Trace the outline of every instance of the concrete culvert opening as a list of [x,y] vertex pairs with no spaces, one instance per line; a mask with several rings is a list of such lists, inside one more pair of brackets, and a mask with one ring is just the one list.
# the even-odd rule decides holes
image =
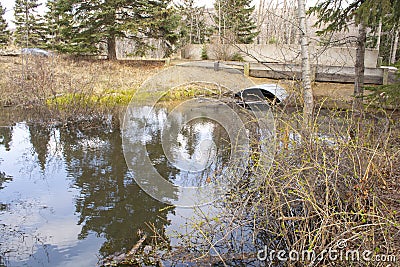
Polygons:
[[247,88],[234,94],[235,98],[241,102],[239,103],[244,105],[256,102],[263,101],[267,100],[272,105],[281,103],[289,96],[285,89],[275,84],[262,84],[248,88]]

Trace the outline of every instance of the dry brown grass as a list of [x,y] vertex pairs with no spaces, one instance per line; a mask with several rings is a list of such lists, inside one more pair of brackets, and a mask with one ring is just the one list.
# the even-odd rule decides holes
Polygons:
[[148,61],[114,61],[74,59],[61,57],[26,57],[0,57],[0,90],[2,103],[8,105],[21,105],[38,104],[49,97],[61,94],[72,93],[100,94],[106,90],[135,90],[149,77],[156,73],[164,64],[160,62]]

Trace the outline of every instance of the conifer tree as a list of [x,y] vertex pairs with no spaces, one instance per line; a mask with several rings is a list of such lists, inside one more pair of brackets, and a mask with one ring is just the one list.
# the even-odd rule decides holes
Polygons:
[[16,30],[14,34],[16,44],[22,47],[43,47],[45,44],[46,34],[44,30],[44,23],[41,17],[37,12],[37,9],[40,5],[37,0],[15,0],[14,16],[15,20]]
[[75,55],[97,54],[99,51],[99,40],[94,40],[93,36],[82,34],[83,29],[81,24],[76,15],[80,13],[77,9],[84,1],[68,0],[48,0],[47,5],[47,13],[45,14],[46,26],[48,38],[47,47],[58,51],[62,53],[77,54]]
[[175,35],[175,31],[179,20],[175,16],[175,12],[169,7],[171,0],[153,1],[104,0],[81,1],[77,0],[54,0],[54,7],[48,10],[50,12],[47,16],[48,24],[54,23],[58,24],[57,28],[59,33],[57,49],[66,52],[77,54],[88,54],[100,53],[106,49],[108,59],[116,59],[117,55],[116,43],[118,38],[127,38],[135,40],[137,53],[143,53],[149,47],[143,38],[162,38],[169,47],[178,39]]
[[255,31],[257,27],[255,22],[252,17],[255,7],[251,5],[252,1],[250,0],[216,0],[215,5],[216,14],[214,18],[219,34],[222,38],[231,42],[239,43],[244,44],[249,44],[253,42],[255,37],[259,34]]
[[179,34],[177,30],[180,24],[181,18],[174,7],[167,7],[169,1],[164,1],[164,6],[157,6],[153,12],[153,22],[150,26],[150,30],[148,34],[148,37],[157,39],[162,41],[164,48],[164,57],[168,57],[172,54],[175,49],[175,44],[177,44],[179,40]]
[[0,47],[3,47],[7,45],[9,41],[10,33],[7,28],[7,23],[3,16],[4,16],[5,12],[5,9],[1,6],[1,2],[0,4]]
[[62,8],[63,2],[59,0],[48,0],[46,4],[47,10],[48,10],[44,17],[45,19],[47,40],[46,47],[51,49],[62,50],[61,46],[63,43],[62,30],[69,26],[72,19],[68,20],[67,17],[68,11]]
[[183,0],[182,4],[178,5],[179,12],[182,18],[180,28],[181,26],[181,34],[183,38],[183,44],[204,44],[206,40],[212,33],[212,28],[208,27],[206,23],[205,7],[200,7],[196,6],[194,0]]

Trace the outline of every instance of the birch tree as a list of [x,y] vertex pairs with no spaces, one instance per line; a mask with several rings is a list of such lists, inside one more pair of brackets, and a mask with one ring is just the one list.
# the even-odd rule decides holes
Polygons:
[[201,44],[205,43],[206,39],[212,34],[212,28],[208,26],[206,22],[205,7],[200,7],[196,6],[194,0],[184,0],[178,7],[179,12],[182,18],[181,21],[181,33],[183,38],[184,44]]
[[396,55],[398,47],[399,35],[399,30],[398,26],[397,26],[395,31],[393,45],[391,55],[390,62],[391,64],[395,64],[396,60]]
[[306,15],[305,6],[305,0],[298,0],[298,7],[299,25],[300,31],[301,41],[302,73],[303,94],[304,102],[303,114],[304,118],[303,124],[305,128],[310,125],[313,119],[314,103],[313,93],[311,85],[311,73],[310,64],[309,47],[307,19]]

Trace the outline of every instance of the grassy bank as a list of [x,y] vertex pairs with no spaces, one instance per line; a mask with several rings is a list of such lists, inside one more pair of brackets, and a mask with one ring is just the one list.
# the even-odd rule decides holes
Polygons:
[[22,104],[39,102],[44,98],[66,93],[100,94],[108,90],[119,90],[124,91],[137,88],[149,77],[162,68],[163,64],[159,62],[133,61],[113,61],[87,60],[57,57],[0,57],[0,75],[1,73],[0,87],[2,95],[2,101],[17,105]]
[[163,68],[163,62],[145,61],[115,61],[89,60],[59,57],[48,57],[27,56],[23,57],[0,57],[0,105],[7,107],[20,107],[34,110],[42,119],[55,120],[62,122],[87,118],[100,117],[105,114],[114,112],[121,106],[127,105],[135,92],[145,80]]
[[164,94],[137,91],[143,82],[158,72],[165,68],[163,61],[118,61],[90,60],[61,57],[48,57],[26,56],[24,57],[0,57],[0,105],[4,107],[18,107],[35,110],[36,113],[40,113],[41,120],[57,120],[63,123],[76,120],[85,120],[85,118],[92,118],[115,113],[129,104],[132,98],[145,100],[155,96],[164,102],[172,102],[197,96],[206,96],[215,95],[214,91],[199,84],[184,86]]
[[[165,68],[163,61],[118,61],[90,60],[62,57],[34,57],[30,56],[20,57],[4,57],[0,58],[0,106],[11,106],[30,107],[45,106],[51,109],[49,116],[68,116],[67,113],[83,113],[96,107],[104,111],[110,110],[117,106],[126,106],[136,91],[144,81]],[[314,83],[313,88],[317,106],[327,108],[350,109],[353,97],[353,84]],[[267,79],[251,78],[255,84],[268,83],[277,83],[289,92],[288,104],[294,106],[302,106],[302,95],[301,84],[297,81],[283,80],[279,81]],[[162,101],[173,101],[197,96],[214,95],[198,86],[191,86],[170,92],[163,97]],[[145,93],[138,98],[146,98]],[[367,98],[376,102],[376,98]],[[378,97],[383,94],[379,91]],[[365,94],[371,94],[367,90]]]

